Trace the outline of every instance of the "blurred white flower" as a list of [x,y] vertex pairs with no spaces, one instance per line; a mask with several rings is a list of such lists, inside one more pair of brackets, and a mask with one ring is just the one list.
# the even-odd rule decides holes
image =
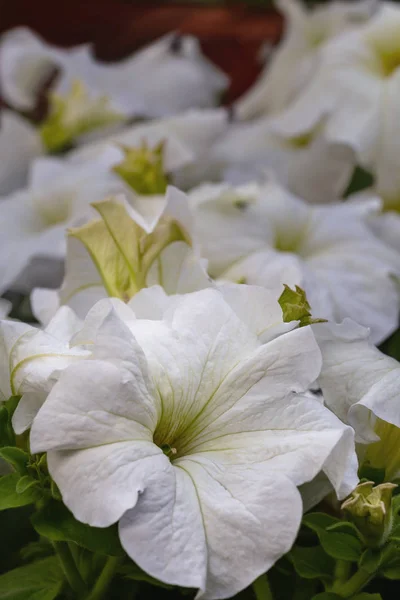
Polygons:
[[[34,257],[63,259],[66,250],[65,237],[65,229],[95,215],[90,203],[104,199],[108,195],[124,193],[130,203],[142,217],[142,226],[146,228],[156,221],[165,204],[164,187],[158,195],[147,192],[146,196],[133,188],[114,170],[120,165],[124,165],[127,160],[126,151],[133,162],[132,156],[151,155],[151,150],[142,144],[141,148],[124,150],[116,145],[102,144],[81,155],[73,154],[63,159],[41,158],[33,162],[30,170],[28,187],[1,200],[0,229],[3,252],[0,258],[0,291],[4,291],[18,280],[18,276]],[[185,164],[190,155],[182,145],[170,138],[159,148],[162,153],[160,169],[166,168],[165,178],[169,176],[168,166],[173,164],[175,168]],[[58,281],[36,282],[34,276],[32,284],[52,287],[59,285]],[[142,161],[139,165],[139,176],[146,167],[147,163]]]
[[326,46],[318,68],[311,82],[298,98],[276,121],[279,131],[286,135],[299,135],[323,119],[326,123],[325,132],[327,139],[350,145],[355,150],[358,162],[374,175],[376,191],[382,199],[386,209],[398,209],[400,205],[400,181],[398,165],[398,143],[400,132],[399,124],[400,64],[400,7],[394,3],[382,2],[380,10],[367,23],[353,31],[341,35]]
[[112,109],[127,116],[139,116],[155,117],[174,114],[191,107],[209,107],[217,104],[221,94],[228,84],[228,77],[202,55],[198,41],[191,36],[180,36],[170,34],[152,43],[130,57],[117,63],[101,63],[94,58],[91,45],[84,45],[69,49],[61,49],[48,44],[29,29],[18,28],[3,34],[0,47],[2,58],[0,72],[0,81],[5,99],[18,109],[27,110],[34,108],[38,91],[54,68],[58,68],[60,73],[53,89],[61,95],[67,94],[74,80],[80,80],[92,96],[108,96]]
[[219,137],[204,156],[197,161],[192,169],[192,182],[200,183],[205,180],[217,181],[222,178],[235,184],[248,182],[257,179],[264,180],[268,171],[273,172],[279,181],[291,191],[310,202],[324,203],[337,201],[348,186],[354,167],[354,152],[346,145],[328,142],[319,128],[297,137],[284,137],[275,132],[273,119],[264,118],[248,123],[234,123]]
[[372,234],[367,222],[371,214],[380,210],[379,202],[333,204],[324,206],[308,205],[271,180],[263,185],[250,184],[236,188],[225,185],[203,185],[191,192],[190,199],[195,211],[195,230],[199,240],[202,255],[209,261],[210,276],[233,281],[274,287],[279,284],[298,285],[305,289],[315,317],[338,321],[348,317],[371,328],[373,341],[378,344],[398,327],[399,293],[395,277],[399,275],[399,255]]
[[308,10],[300,0],[277,0],[276,5],[285,17],[285,35],[277,50],[273,51],[271,56],[257,82],[236,104],[237,113],[242,120],[282,111],[307,86],[319,65],[322,51],[328,42],[348,29],[356,28],[371,17],[379,4],[373,0],[359,0],[351,2],[334,1]]
[[[353,432],[318,402],[303,394],[319,374],[320,353],[310,327],[298,328],[263,345],[216,290],[204,290],[176,298],[159,320],[140,320],[124,305],[105,314],[97,304],[88,316],[93,326],[92,359],[65,369],[33,422],[30,439],[32,453],[46,451],[49,469],[67,505],[77,519],[93,526],[105,527],[119,521],[119,536],[128,555],[149,574],[166,583],[199,589],[198,598],[229,598],[250,584],[292,546],[301,520],[302,504],[297,487],[324,469],[333,452],[338,456],[333,471],[326,471],[336,489],[340,488],[347,468],[354,455]],[[358,481],[354,469],[346,491]]]
[[9,110],[2,109],[0,115],[0,195],[5,195],[26,184],[29,165],[32,160],[44,153],[44,149],[40,137],[34,127],[32,126],[23,118]]

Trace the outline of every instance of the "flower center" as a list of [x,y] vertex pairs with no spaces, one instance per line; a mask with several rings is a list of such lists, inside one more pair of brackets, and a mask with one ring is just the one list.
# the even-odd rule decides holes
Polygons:
[[390,24],[385,24],[385,27],[378,31],[370,35],[369,42],[370,46],[377,61],[377,68],[381,76],[385,78],[390,78],[400,66],[400,24],[397,20]]
[[37,212],[45,226],[50,227],[65,222],[70,216],[72,200],[72,195],[66,192],[65,193],[51,194],[48,196],[39,196],[34,198],[34,202]]

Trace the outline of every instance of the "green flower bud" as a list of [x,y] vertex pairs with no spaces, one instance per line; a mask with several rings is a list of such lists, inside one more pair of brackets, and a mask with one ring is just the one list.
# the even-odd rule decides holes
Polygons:
[[364,538],[366,544],[372,547],[379,547],[385,543],[391,531],[393,518],[392,511],[392,495],[393,491],[397,486],[391,483],[385,483],[375,486],[373,482],[368,481],[359,484],[342,505],[342,509],[346,515],[357,527]]
[[125,154],[125,159],[120,164],[116,165],[113,169],[135,192],[141,195],[148,195],[165,194],[169,181],[164,169],[164,142],[161,142],[151,150],[144,141],[140,148],[128,147],[121,147]]

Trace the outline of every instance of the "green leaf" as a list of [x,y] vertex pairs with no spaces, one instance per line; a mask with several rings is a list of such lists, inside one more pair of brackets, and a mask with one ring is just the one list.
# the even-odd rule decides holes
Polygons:
[[363,553],[360,558],[359,563],[359,567],[371,574],[373,574],[377,572],[381,563],[382,557],[381,551],[377,549],[367,548]]
[[361,541],[354,536],[344,533],[329,532],[327,531],[320,534],[320,541],[323,548],[328,555],[336,559],[340,559],[354,562],[358,562],[361,556],[363,549]]
[[27,465],[29,458],[29,454],[19,448],[15,447],[4,447],[0,449],[0,457],[2,458],[14,467],[15,470],[22,475],[27,472]]
[[342,521],[325,513],[314,512],[316,513],[307,513],[303,518],[302,523],[311,529],[318,534],[325,531],[329,527],[335,526]]
[[64,576],[59,562],[57,558],[53,556],[10,571],[0,576],[0,596],[1,600],[52,600],[57,597],[61,590],[64,582]]
[[312,600],[342,600],[344,599],[340,596],[334,593],[330,592],[323,592],[313,596]]
[[329,580],[332,578],[334,569],[334,561],[328,556],[322,550],[319,546],[313,547],[305,547],[295,546],[290,553],[290,557],[293,563],[294,568],[299,575],[307,579],[325,579]]
[[21,476],[17,473],[11,473],[11,474],[0,477],[0,510],[4,510],[10,508],[15,508],[36,502],[40,497],[40,491],[36,486],[28,487],[25,491],[18,493],[16,489]]
[[28,490],[32,488],[37,487],[40,485],[38,480],[28,475],[25,475],[19,479],[16,485],[16,491],[18,494],[22,494]]
[[326,528],[328,532],[339,532],[347,534],[355,537],[360,540],[362,540],[360,532],[354,524],[348,521],[340,521]]
[[73,542],[82,547],[93,552],[111,556],[123,556],[125,553],[120,543],[116,526],[112,526],[107,528],[101,528],[91,527],[76,520],[71,513],[62,503],[52,500],[42,509],[33,515],[31,520],[34,527],[38,534],[48,538],[53,541],[60,541]]
[[376,593],[367,593],[364,592],[352,597],[352,600],[382,600],[382,596],[380,594]]

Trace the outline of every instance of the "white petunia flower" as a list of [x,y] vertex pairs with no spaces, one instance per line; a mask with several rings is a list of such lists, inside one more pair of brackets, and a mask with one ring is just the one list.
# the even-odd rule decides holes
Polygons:
[[61,304],[70,306],[79,317],[83,319],[97,301],[108,296],[118,297],[127,302],[143,288],[160,284],[167,294],[187,293],[210,286],[211,282],[206,272],[207,262],[200,259],[191,244],[192,219],[188,207],[187,197],[176,188],[168,187],[159,215],[148,228],[139,214],[132,210],[123,197],[113,198],[93,204],[101,218],[71,232],[68,237],[64,282],[59,290],[37,289],[33,291],[31,299],[33,312],[40,322],[47,324]]
[[255,179],[264,180],[266,171],[272,171],[283,185],[309,202],[329,203],[337,200],[347,188],[354,169],[354,153],[348,146],[328,142],[319,128],[304,135],[295,137],[285,137],[276,133],[273,120],[269,118],[262,118],[249,123],[234,123],[216,141],[207,153],[203,161],[199,159],[196,163],[198,174],[197,184],[207,179],[217,181],[222,178],[233,183],[244,183]]
[[[339,461],[329,475],[336,489],[340,487],[346,467],[353,456],[353,432],[318,402],[303,394],[320,371],[320,353],[310,327],[297,329],[263,345],[215,290],[204,290],[177,298],[159,321],[140,320],[125,314],[130,309],[122,304],[123,318],[113,309],[102,317],[93,339],[92,360],[68,367],[62,374],[33,422],[30,441],[32,453],[46,451],[49,469],[67,505],[77,519],[93,526],[105,527],[119,521],[120,541],[131,558],[143,569],[163,582],[199,589],[198,598],[229,598],[250,584],[292,546],[301,520],[302,505],[297,486],[311,479],[324,468],[332,453],[340,448]],[[351,484],[358,480],[354,471]]]
[[0,195],[5,195],[26,184],[29,165],[32,160],[44,153],[44,150],[39,136],[33,127],[23,118],[9,110],[2,110],[0,116]]
[[382,2],[380,9],[369,22],[354,31],[345,33],[334,40],[325,48],[321,63],[309,85],[294,103],[277,120],[278,129],[287,135],[298,135],[317,123],[323,118],[326,122],[325,132],[328,139],[350,145],[357,153],[358,162],[373,173],[375,180],[375,189],[382,199],[387,210],[400,207],[400,181],[397,161],[399,132],[400,54],[400,7],[392,2]]
[[348,29],[354,29],[369,19],[379,4],[373,0],[360,0],[353,2],[336,1],[309,10],[298,0],[277,0],[276,4],[285,17],[286,29],[284,38],[277,50],[273,54],[255,85],[237,102],[236,107],[239,117],[246,119],[279,112],[287,106],[306,87],[319,65],[322,52],[327,43]]
[[[0,230],[3,251],[0,261],[0,291],[6,290],[10,285],[14,285],[20,273],[35,256],[63,259],[65,253],[65,229],[94,214],[90,206],[92,202],[99,201],[109,195],[123,193],[142,218],[144,227],[151,227],[162,211],[165,203],[164,187],[162,193],[144,196],[133,189],[114,169],[124,162],[124,150],[114,145],[97,145],[93,151],[79,157],[72,155],[65,159],[42,158],[35,161],[31,166],[28,187],[9,196],[1,201]],[[162,152],[165,163],[161,162],[160,169],[172,165],[176,168],[185,164],[190,155],[180,144],[168,138],[163,145]],[[33,279],[33,285],[58,285],[50,279],[41,284]],[[167,170],[165,177],[170,176]],[[144,146],[143,153],[148,150]],[[136,151],[131,149],[132,155]]]
[[191,36],[167,35],[124,60],[113,64],[102,64],[93,57],[91,45],[84,45],[69,49],[61,49],[48,44],[27,28],[17,28],[6,33],[2,38],[0,49],[2,54],[0,81],[5,99],[19,109],[25,110],[34,108],[38,91],[55,67],[61,71],[53,89],[63,96],[70,90],[72,82],[79,79],[90,93],[98,97],[107,96],[114,111],[129,116],[136,115],[154,117],[174,114],[192,107],[206,108],[217,104],[221,94],[228,84],[228,77],[203,56],[197,40]]
[[296,284],[305,289],[315,317],[338,321],[348,316],[371,329],[374,342],[379,343],[397,328],[399,304],[398,287],[394,278],[399,272],[399,255],[374,236],[367,224],[368,216],[379,209],[379,203],[352,203],[309,206],[272,181],[262,186],[251,184],[236,188],[225,185],[202,185],[190,194],[196,217],[196,230],[201,247],[201,253],[209,262],[210,276],[237,282],[268,286],[286,283],[292,287]]
[[68,307],[62,307],[45,329],[41,330],[18,321],[8,320],[0,320],[0,400],[4,401],[13,395],[20,395],[21,399],[13,417],[13,427],[18,435],[29,428],[33,419],[62,370],[68,365],[87,356],[89,353],[77,347],[70,349],[69,343],[71,338],[82,326],[81,322]]

